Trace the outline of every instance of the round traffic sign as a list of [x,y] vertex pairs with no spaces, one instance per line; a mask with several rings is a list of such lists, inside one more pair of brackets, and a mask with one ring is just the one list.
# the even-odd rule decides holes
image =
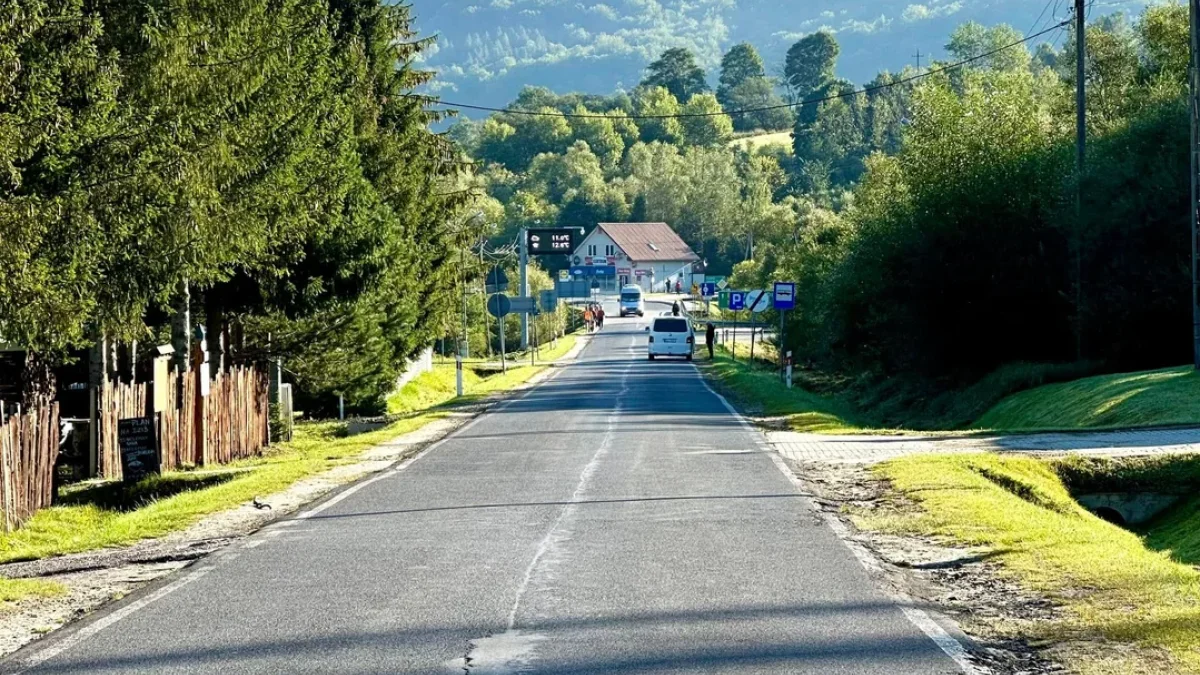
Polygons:
[[771,304],[771,296],[767,291],[761,290],[754,290],[747,293],[745,299],[745,304],[746,308],[755,313],[760,313],[770,308]]
[[508,297],[502,294],[494,294],[489,297],[487,303],[488,312],[496,318],[501,318],[510,313],[511,303]]

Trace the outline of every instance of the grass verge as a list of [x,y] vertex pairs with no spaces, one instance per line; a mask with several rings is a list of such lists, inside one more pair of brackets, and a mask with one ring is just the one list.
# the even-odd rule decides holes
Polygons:
[[[1043,634],[1024,637],[1069,642],[1077,638],[1104,638],[1100,648],[1074,653],[1070,668],[1085,675],[1154,672],[1200,672],[1200,571],[1182,561],[1169,541],[1172,531],[1200,530],[1200,514],[1193,503],[1143,537],[1094,517],[1074,501],[1055,464],[1032,458],[983,454],[911,457],[880,464],[875,471],[915,507],[853,516],[860,527],[895,533],[931,536],[978,549],[1026,587],[1064,607],[1063,618],[1048,625],[1036,624],[1029,629]],[[1118,644],[1135,644],[1159,656],[1148,660],[1146,651],[1129,653]]]
[[1200,424],[1200,375],[1190,367],[1168,369],[1091,377],[1038,387],[1005,398],[980,417],[974,426],[996,430],[1069,430]]
[[[298,425],[293,441],[270,448],[266,455],[213,469],[174,472],[150,477],[130,486],[119,483],[87,483],[69,487],[60,496],[59,504],[41,511],[16,531],[0,535],[0,564],[126,545],[185,529],[205,516],[240,505],[256,497],[284,490],[298,481],[356,461],[367,449],[447,416],[449,409],[439,406],[445,402],[444,371],[448,371],[450,398],[454,392],[454,369],[438,368],[400,400],[406,408],[398,419],[377,430],[348,437],[344,423],[327,422]],[[61,585],[40,580],[0,579],[0,603],[35,596],[47,596],[66,592]],[[481,396],[522,384],[546,366],[511,368],[508,373],[478,378],[470,395]],[[560,341],[557,353],[546,358],[559,358],[574,345],[574,335]]]
[[744,358],[749,353],[749,345],[742,354],[742,345],[738,345],[739,362],[730,358],[730,351],[721,346],[717,354],[717,358],[704,366],[704,372],[743,410],[750,414],[785,418],[790,428],[797,431],[817,433],[844,433],[861,432],[862,428],[850,406],[834,398],[822,396],[798,387],[788,389],[774,370],[757,361],[753,365]]
[[[557,347],[539,350],[540,361],[538,365],[530,366],[527,361],[510,360],[508,372],[504,373],[482,367],[484,364],[468,364],[464,366],[464,399],[471,400],[499,391],[506,390],[523,383],[547,367],[547,363],[561,358],[571,351],[577,340],[577,336],[572,334],[560,339]],[[387,399],[388,414],[401,414],[441,406],[456,399],[456,369],[452,366],[439,365],[432,370],[417,377]]]

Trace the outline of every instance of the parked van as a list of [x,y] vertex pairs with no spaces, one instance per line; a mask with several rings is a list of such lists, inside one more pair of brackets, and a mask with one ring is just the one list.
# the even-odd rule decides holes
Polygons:
[[621,290],[619,305],[619,313],[620,317],[624,317],[635,314],[640,317],[644,316],[645,306],[642,289],[636,285],[626,285]]

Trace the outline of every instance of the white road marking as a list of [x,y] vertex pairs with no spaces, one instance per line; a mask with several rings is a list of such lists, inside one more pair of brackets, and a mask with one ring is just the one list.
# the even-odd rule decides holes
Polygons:
[[[63,639],[44,647],[35,647],[29,656],[20,661],[22,667],[14,672],[18,675],[55,657],[139,610],[193,582],[215,569],[215,565],[210,564],[198,567],[156,591],[115,610]],[[499,411],[525,398],[539,386],[553,379],[564,369],[555,369],[545,378],[537,382],[519,395],[502,401],[492,408],[484,411],[465,424],[455,429],[417,454],[370,478],[349,487],[328,500],[289,520],[272,523],[271,528],[291,527],[324,511],[365,487],[379,480],[396,475],[456,436],[470,428],[492,412]],[[246,542],[242,549],[256,548],[267,540],[259,538]],[[241,553],[231,553],[222,559],[214,558],[213,562],[220,563],[235,559]],[[265,537],[273,537],[284,532],[273,529],[261,534]]]
[[[911,599],[892,593],[888,593],[908,620],[924,633],[968,675],[983,675],[984,671],[971,662],[969,653],[965,646],[949,633],[923,610],[912,605]],[[708,391],[717,398],[746,431],[753,435],[756,444],[769,455],[777,468],[799,491],[804,492],[804,487],[779,454],[773,451],[761,433],[722,395],[715,391],[696,367],[696,375]],[[850,544],[850,533],[843,522],[824,510],[810,497],[802,495],[812,510],[820,516],[867,571],[878,575],[880,568],[876,561],[865,550]]]
[[114,624],[127,616],[197,580],[215,568],[209,564],[197,568],[156,591],[121,608],[103,617],[54,644],[36,652],[24,660],[22,668],[16,672],[21,673],[59,655],[74,646]]
[[[617,425],[626,396],[630,390],[629,375],[636,361],[630,360],[621,373],[621,387],[616,404],[607,417],[605,434],[596,451],[581,471],[575,490],[543,538],[539,543],[519,585],[503,632],[469,641],[469,648],[464,658],[455,660],[451,665],[452,670],[493,675],[506,675],[522,672],[533,659],[537,641],[542,640],[541,636],[516,629],[517,617],[528,589],[543,563],[568,536],[563,525],[577,510],[602,459],[609,453],[615,440]],[[636,346],[638,336],[633,334],[630,341],[630,350]]]

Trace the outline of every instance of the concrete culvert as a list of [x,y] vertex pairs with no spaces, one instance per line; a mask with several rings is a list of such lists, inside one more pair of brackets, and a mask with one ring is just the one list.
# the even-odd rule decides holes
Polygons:
[[1122,514],[1114,508],[1106,507],[1100,507],[1093,510],[1096,516],[1112,524],[1123,527],[1126,526],[1126,520]]

